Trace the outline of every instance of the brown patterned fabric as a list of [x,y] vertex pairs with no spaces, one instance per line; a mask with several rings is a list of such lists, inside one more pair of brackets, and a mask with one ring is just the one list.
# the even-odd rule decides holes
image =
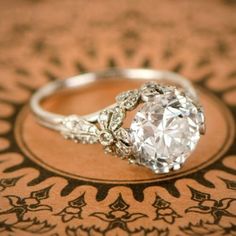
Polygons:
[[[236,156],[235,133],[236,93],[236,0],[163,1],[141,0],[136,1],[130,0],[76,1],[14,0],[1,2],[0,15],[0,235],[20,235],[81,236],[85,235],[124,236],[128,235],[143,236],[175,236],[236,235]],[[108,67],[134,68],[139,67],[154,68],[179,72],[194,82],[205,110],[207,130],[206,134],[201,140],[196,150],[181,170],[164,175],[155,175],[145,168],[132,165],[118,158],[104,155],[101,145],[81,145],[63,139],[60,135],[37,124],[29,109],[28,102],[32,93],[41,86],[51,81],[88,71],[100,70]],[[44,102],[44,107],[52,111],[63,114],[84,114],[97,110],[113,102],[115,95],[121,91],[137,87],[137,82],[122,82],[118,80],[97,83],[81,91],[65,92],[56,95]],[[131,120],[132,113],[127,119],[127,126]]]

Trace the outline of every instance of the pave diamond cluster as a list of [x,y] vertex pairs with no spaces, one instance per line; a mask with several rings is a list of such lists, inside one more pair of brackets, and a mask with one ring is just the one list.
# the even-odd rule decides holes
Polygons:
[[[204,133],[204,115],[201,107],[196,101],[181,90],[173,86],[160,85],[154,82],[147,82],[139,89],[131,90],[123,92],[116,97],[116,103],[114,107],[103,110],[98,117],[97,124],[91,123],[75,115],[69,116],[64,119],[61,124],[61,131],[65,138],[72,139],[77,142],[88,143],[95,143],[100,142],[104,147],[105,152],[116,155],[123,159],[127,159],[132,163],[143,165],[149,168],[156,173],[165,173],[172,169],[174,170],[179,169],[195,148],[200,138],[200,134]],[[121,127],[126,116],[126,112],[133,110],[140,104],[142,104],[135,116],[129,129]]]

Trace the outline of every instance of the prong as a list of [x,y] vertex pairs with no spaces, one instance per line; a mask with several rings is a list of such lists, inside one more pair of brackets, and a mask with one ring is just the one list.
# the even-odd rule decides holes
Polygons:
[[137,161],[134,156],[130,156],[128,159],[129,164],[138,164]]
[[200,129],[199,130],[201,135],[204,135],[206,131],[205,122],[204,122],[200,125]]
[[164,167],[160,169],[150,169],[156,174],[160,174],[169,173],[170,169],[167,165],[166,167]]
[[202,106],[198,106],[199,118],[200,126],[199,130],[201,135],[204,135],[206,131],[205,120],[205,118],[203,108]]
[[179,164],[181,163],[176,163],[174,164],[172,169],[174,170],[178,170],[182,167],[183,163]]

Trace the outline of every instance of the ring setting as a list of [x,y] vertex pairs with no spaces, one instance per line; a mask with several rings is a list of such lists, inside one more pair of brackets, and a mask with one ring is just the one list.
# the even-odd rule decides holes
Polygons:
[[[59,131],[66,139],[70,139],[76,142],[89,144],[100,143],[103,147],[105,153],[117,156],[122,159],[127,159],[130,163],[144,166],[156,173],[167,173],[172,170],[178,170],[195,149],[199,140],[201,135],[205,133],[205,121],[203,109],[195,95],[189,90],[183,87],[164,84],[154,81],[144,83],[141,88],[125,91],[119,94],[116,98],[116,103],[109,107],[102,110],[96,115],[96,119],[90,120],[82,116],[72,115],[58,118],[53,128]],[[132,120],[130,127],[122,127],[128,111],[138,110]],[[35,104],[33,100],[31,107],[35,113],[34,106]],[[48,127],[50,125],[46,124],[44,119],[43,124]]]
[[[65,138],[72,139],[77,142],[88,143],[95,143],[99,142],[103,145],[105,153],[116,155],[123,159],[128,159],[131,163],[143,165],[149,168],[156,173],[168,173],[171,169],[178,170],[195,148],[204,129],[204,117],[202,108],[199,104],[195,104],[193,100],[182,91],[174,86],[164,86],[154,82],[145,83],[145,84],[138,90],[131,90],[123,92],[116,97],[117,104],[114,108],[106,109],[100,112],[98,119],[98,125],[90,123],[74,115],[66,118],[62,123],[62,133]],[[135,109],[139,105],[143,105],[136,114],[131,124],[130,128],[123,128],[122,126],[127,112]]]

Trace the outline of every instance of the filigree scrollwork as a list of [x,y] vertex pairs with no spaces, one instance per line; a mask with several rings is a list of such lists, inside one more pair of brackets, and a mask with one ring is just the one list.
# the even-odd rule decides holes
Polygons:
[[153,204],[152,204],[156,209],[156,216],[154,220],[162,220],[169,224],[173,224],[175,222],[176,218],[180,218],[181,216],[171,207],[171,203],[167,201],[160,197],[161,196],[156,195],[156,198]]
[[[126,112],[135,109],[138,105],[140,103],[145,101],[144,96],[149,96],[148,93],[154,92],[150,87],[155,85],[156,92],[160,94],[160,89],[157,84],[155,83],[147,83],[140,89],[128,90],[117,95],[116,100],[116,106],[102,110],[98,116],[97,125],[87,121],[76,115],[71,115],[67,117],[61,122],[60,127],[62,135],[67,139],[71,139],[76,142],[87,143],[95,143],[99,142],[103,145],[105,153],[116,155],[123,159],[124,158],[128,158],[132,164],[134,161],[132,154],[132,147],[129,129],[121,127],[126,116]],[[157,86],[159,90],[156,88]]]
[[67,206],[61,211],[57,214],[55,215],[61,216],[62,221],[65,223],[71,221],[73,219],[82,219],[82,215],[81,217],[82,212],[82,208],[87,205],[84,198],[84,193],[77,198],[73,200],[68,202],[68,206]]
[[126,231],[131,233],[131,231],[128,226],[129,223],[137,220],[141,218],[148,217],[147,215],[139,212],[131,213],[127,211],[129,207],[129,206],[123,199],[121,194],[119,194],[119,195],[115,201],[109,205],[110,211],[106,213],[102,212],[95,212],[90,215],[91,216],[98,218],[103,221],[108,222],[108,225],[106,231],[118,227]]

